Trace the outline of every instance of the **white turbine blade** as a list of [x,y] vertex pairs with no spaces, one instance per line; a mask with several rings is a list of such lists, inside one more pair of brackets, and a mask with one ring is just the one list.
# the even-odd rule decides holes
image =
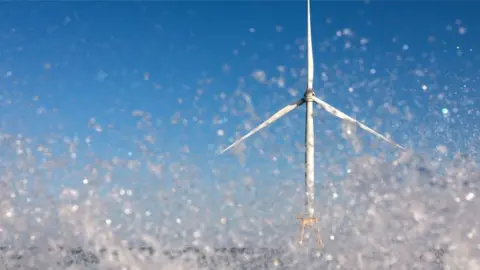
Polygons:
[[401,149],[405,149],[405,148],[389,139],[355,119],[342,112],[324,101],[316,97],[314,97],[315,102],[321,106],[328,112],[337,117],[344,120],[349,121],[356,124],[361,128],[368,132],[385,141]]
[[313,53],[312,46],[311,22],[310,7],[310,0],[307,0],[307,89],[309,90],[313,90],[314,65]]
[[304,99],[303,98],[301,99],[288,105],[281,109],[265,121],[245,135],[226,148],[220,152],[218,154],[222,154],[238,144],[263,128],[274,122],[291,111],[302,105],[304,103]]

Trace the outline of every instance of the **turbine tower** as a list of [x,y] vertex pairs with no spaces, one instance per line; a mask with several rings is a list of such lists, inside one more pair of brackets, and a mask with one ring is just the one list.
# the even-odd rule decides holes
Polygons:
[[[265,121],[242,137],[220,152],[222,154],[233,147],[260,130],[269,125],[290,112],[304,104],[306,105],[305,126],[305,197],[306,215],[302,217],[298,217],[301,226],[298,244],[303,244],[304,232],[305,228],[312,228],[318,221],[314,214],[315,214],[314,202],[315,196],[314,167],[314,132],[313,109],[314,102],[329,113],[351,124],[356,125],[362,129],[391,144],[403,150],[404,148],[360,122],[337,109],[326,102],[316,97],[313,88],[314,64],[312,47],[311,28],[310,0],[307,0],[307,81],[307,87],[303,98],[288,105],[281,109]],[[320,247],[323,246],[318,227],[316,228],[317,238],[317,242]]]

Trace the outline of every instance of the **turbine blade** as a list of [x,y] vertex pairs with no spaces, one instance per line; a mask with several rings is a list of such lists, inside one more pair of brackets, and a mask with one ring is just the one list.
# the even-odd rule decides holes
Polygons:
[[249,137],[263,128],[271,124],[277,120],[290,112],[300,106],[304,103],[304,99],[303,98],[301,99],[288,105],[281,109],[265,121],[245,135],[239,139],[223,150],[218,153],[222,154],[238,144]]
[[310,17],[310,0],[307,0],[307,81],[307,87],[309,90],[313,90],[313,58],[312,39],[312,23]]
[[387,142],[401,149],[405,149],[404,147],[396,143],[382,135],[355,119],[342,112],[334,107],[330,105],[326,102],[316,97],[314,97],[314,101],[319,105],[323,107],[326,111],[339,118],[353,123],[358,125],[358,126],[366,131]]
[[311,23],[311,21],[310,0],[307,0],[307,89],[309,90],[313,90],[314,65],[314,61],[312,45]]

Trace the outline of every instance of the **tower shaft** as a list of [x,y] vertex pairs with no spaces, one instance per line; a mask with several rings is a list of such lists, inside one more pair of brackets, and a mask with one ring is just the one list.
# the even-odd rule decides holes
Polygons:
[[305,94],[306,111],[305,126],[306,130],[305,131],[305,204],[307,212],[308,217],[314,218],[314,205],[315,193],[314,170],[314,130],[313,107],[314,102],[313,99],[314,94],[312,90],[308,91]]
[[307,88],[304,97],[306,107],[305,126],[305,197],[306,215],[303,217],[297,217],[300,222],[300,228],[298,242],[302,245],[306,228],[313,228],[316,233],[318,247],[323,247],[323,243],[321,237],[319,229],[314,227],[318,220],[314,215],[315,213],[314,201],[315,197],[314,158],[315,151],[314,150],[314,130],[313,107],[315,100],[315,95],[311,88]]

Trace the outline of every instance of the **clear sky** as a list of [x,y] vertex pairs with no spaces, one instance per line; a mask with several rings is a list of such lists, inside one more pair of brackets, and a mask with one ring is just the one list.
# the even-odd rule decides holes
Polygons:
[[[50,147],[54,152],[53,159],[68,165],[54,184],[81,185],[88,169],[84,164],[94,164],[90,152],[100,159],[149,160],[163,165],[163,180],[155,180],[143,166],[137,174],[121,174],[122,169],[116,169],[119,187],[142,178],[141,192],[157,191],[172,180],[181,167],[187,168],[179,177],[198,177],[202,184],[242,179],[253,175],[259,187],[278,178],[303,177],[303,109],[298,110],[257,136],[246,141],[246,163],[241,167],[235,155],[215,156],[217,150],[245,131],[276,110],[301,96],[306,83],[302,68],[306,67],[303,48],[306,22],[306,3],[302,1],[56,1],[0,3],[0,98],[1,132],[12,134],[20,133],[35,140],[34,145],[47,144],[49,139],[60,140]],[[433,150],[439,145],[445,145],[451,154],[456,151],[471,152],[479,145],[480,94],[479,85],[480,4],[472,1],[386,1],[369,3],[345,1],[312,1],[312,16],[315,65],[315,87],[317,95],[338,108],[375,127],[382,133],[389,132],[397,142],[421,152]],[[350,144],[339,135],[328,135],[327,129],[340,133],[341,123],[319,110],[316,119],[318,182],[335,177],[333,171],[323,170],[336,164],[342,167],[354,152]],[[68,136],[72,141],[77,136],[79,142],[75,149],[66,147],[62,141]],[[361,141],[373,143],[370,136],[359,131]],[[370,153],[371,147],[365,142],[362,153]],[[387,145],[379,144],[382,151],[392,149]],[[140,149],[143,144],[150,152],[150,156]],[[253,104],[254,112],[249,111],[248,99]],[[145,113],[150,114],[151,120],[145,120]],[[143,116],[143,127],[137,125]]]

